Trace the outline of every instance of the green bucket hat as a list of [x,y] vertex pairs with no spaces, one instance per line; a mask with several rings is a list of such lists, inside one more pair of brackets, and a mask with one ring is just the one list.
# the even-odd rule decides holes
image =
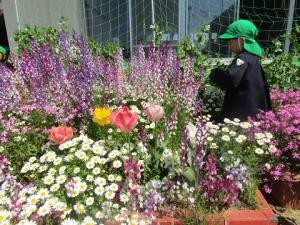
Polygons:
[[0,46],[0,53],[3,53],[1,54],[6,55],[6,49],[4,47]]
[[262,50],[261,48],[254,38],[258,35],[258,31],[256,27],[251,21],[245,20],[239,20],[234,22],[227,27],[226,32],[219,37],[219,38],[224,39],[231,39],[235,38],[244,37],[245,39],[244,47],[247,51],[260,57],[262,56]]

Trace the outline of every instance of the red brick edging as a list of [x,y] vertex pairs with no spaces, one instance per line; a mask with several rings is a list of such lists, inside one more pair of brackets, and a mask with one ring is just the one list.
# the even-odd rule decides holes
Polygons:
[[[208,219],[208,224],[231,225],[278,225],[277,217],[273,213],[271,208],[263,196],[261,192],[257,189],[256,193],[258,206],[258,209],[254,210],[244,210],[230,209],[221,214],[214,215]],[[157,216],[155,221],[151,224],[156,225],[182,225],[182,223],[177,219],[170,216]],[[106,225],[115,225],[120,224],[113,222],[107,222]]]

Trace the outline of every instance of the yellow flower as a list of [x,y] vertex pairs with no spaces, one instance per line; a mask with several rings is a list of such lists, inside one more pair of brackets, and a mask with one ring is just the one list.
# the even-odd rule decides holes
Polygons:
[[95,108],[93,117],[93,121],[101,126],[103,126],[110,123],[109,117],[111,113],[111,110],[108,108],[102,107],[104,108]]

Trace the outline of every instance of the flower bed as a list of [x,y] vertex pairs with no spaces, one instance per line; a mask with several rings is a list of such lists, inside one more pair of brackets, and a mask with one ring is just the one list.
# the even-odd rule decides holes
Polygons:
[[[114,60],[106,60],[101,57],[90,54],[84,39],[75,34],[68,36],[59,33],[59,49],[54,49],[49,45],[38,46],[33,40],[31,44],[32,52],[23,51],[22,58],[15,60],[15,70],[1,68],[0,81],[0,141],[1,170],[0,177],[0,222],[4,224],[33,225],[51,224],[74,225],[80,224],[87,225],[101,224],[108,220],[115,220],[129,224],[149,224],[158,219],[162,224],[165,218],[158,218],[157,212],[164,211],[176,212],[184,210],[191,212],[200,211],[207,217],[221,213],[233,206],[238,199],[251,206],[256,206],[256,197],[263,210],[242,210],[240,218],[245,218],[253,212],[257,223],[270,220],[271,213],[256,189],[268,172],[277,169],[279,157],[271,131],[262,129],[260,123],[225,120],[223,124],[214,124],[202,109],[200,92],[202,69],[196,75],[193,70],[192,58],[188,56],[184,62],[179,60],[172,48],[164,47],[157,50],[151,47],[148,57],[140,46],[125,69],[123,64],[122,51],[118,50]],[[226,220],[234,221],[236,211],[230,210],[224,214]],[[127,212],[141,212],[137,217]]]
[[[220,214],[216,214],[206,219],[208,224],[227,224],[248,225],[253,225],[253,224],[257,225],[261,224],[266,225],[274,225],[278,224],[277,219],[273,212],[271,208],[258,189],[256,192],[257,201],[257,205],[258,209],[254,210],[248,210],[230,209]],[[152,224],[169,225],[175,224],[176,225],[181,225],[184,217],[188,217],[188,213],[173,212],[165,213],[162,212],[161,214],[157,213],[155,220]],[[107,221],[105,224],[108,225],[118,225],[122,223],[117,222]],[[203,217],[200,213],[198,217]],[[182,217],[181,221],[178,217]]]

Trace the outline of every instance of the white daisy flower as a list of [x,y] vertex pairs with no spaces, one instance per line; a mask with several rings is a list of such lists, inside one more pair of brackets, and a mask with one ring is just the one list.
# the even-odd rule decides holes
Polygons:
[[77,183],[75,188],[78,189],[79,192],[85,192],[87,190],[87,186],[86,183],[82,182],[78,182],[80,183]]
[[33,194],[37,189],[38,188],[34,186],[34,187],[29,188],[28,192],[29,194]]
[[106,158],[101,158],[99,161],[99,163],[103,165],[106,164],[107,160]]
[[210,148],[214,149],[218,148],[218,145],[215,143],[211,143]]
[[85,151],[90,149],[90,145],[86,143],[83,143],[82,148],[81,149]]
[[234,118],[233,121],[237,123],[241,122],[240,121],[240,119],[236,118]]
[[38,213],[38,215],[43,216],[47,215],[50,211],[51,209],[51,208],[45,205],[43,205],[43,206],[39,208]]
[[227,117],[226,119],[225,117],[224,122],[228,124],[228,123],[232,123],[231,122]]
[[88,175],[85,177],[87,178],[85,179],[89,181],[92,182],[94,178],[93,177],[92,175]]
[[117,157],[117,156],[114,152],[110,152],[108,156],[110,159],[113,159]]
[[48,176],[44,177],[43,182],[44,184],[49,185],[53,183],[54,181],[54,177],[50,175],[46,175]]
[[247,129],[253,126],[248,122],[242,122],[241,124],[240,122],[240,126],[245,129]]
[[60,174],[64,174],[65,170],[66,170],[66,166],[62,166],[61,168],[60,166],[59,173]]
[[235,141],[238,143],[242,143],[243,141],[244,140],[238,137],[234,139],[236,140]]
[[36,157],[31,157],[29,160],[29,161],[31,164],[35,162],[37,159]]
[[56,155],[49,155],[47,158],[47,162],[52,162],[56,159]]
[[78,204],[78,203],[74,206],[74,210],[79,214],[82,214],[86,212],[85,207],[83,204]]
[[100,219],[100,220],[104,218],[105,217],[105,213],[101,211],[99,211],[95,214],[95,218]]
[[36,163],[32,164],[30,168],[31,170],[35,170],[40,167],[40,164],[39,163]]
[[105,148],[102,146],[96,146],[98,145],[92,147],[94,148],[92,149],[93,153],[97,155],[102,155],[103,157],[106,153]]
[[228,133],[229,132],[229,128],[227,127],[223,127],[221,130],[224,132]]
[[96,225],[97,224],[92,218],[88,216],[87,218],[86,216],[81,224],[82,225]]
[[113,163],[113,167],[116,168],[120,168],[122,166],[122,162],[119,160],[115,160]]
[[37,210],[37,206],[35,205],[30,205],[26,206],[27,211],[31,214],[36,212]]
[[79,177],[74,177],[72,178],[75,183],[77,183],[81,182],[81,178]]
[[97,196],[99,196],[104,195],[102,194],[106,191],[105,190],[103,186],[100,186],[96,187],[94,191]]
[[87,206],[89,206],[93,205],[94,201],[94,198],[92,197],[88,197],[85,202]]
[[265,134],[267,138],[272,139],[273,137],[273,135],[271,133],[267,132],[265,133],[267,134]]
[[44,165],[40,167],[39,170],[40,173],[46,171],[48,167],[45,165]]
[[226,141],[230,141],[230,137],[227,135],[223,135],[222,138],[222,140]]
[[109,200],[111,200],[115,197],[115,193],[109,190],[105,193],[105,198]]
[[47,154],[45,154],[41,156],[39,160],[42,164],[43,163],[45,162],[47,158]]
[[253,125],[257,127],[258,125],[259,127],[261,123],[259,122],[254,122]]
[[59,184],[53,184],[50,188],[51,193],[52,192],[55,192],[59,190],[60,187]]
[[[19,193],[19,195],[23,197],[26,196],[27,192],[27,190],[26,189],[22,189]],[[1,191],[0,189],[0,197],[3,197],[4,195],[4,191]]]
[[266,136],[262,133],[256,133],[255,136],[256,139],[261,139],[265,137]]
[[62,202],[55,201],[53,206],[55,210],[59,211],[63,211],[67,210],[67,206],[66,203]]
[[27,165],[26,163],[22,168],[20,172],[23,174],[28,172],[30,169],[30,164]]
[[26,220],[22,220],[17,224],[20,225],[36,225],[38,224],[34,221],[25,219]]
[[74,174],[78,174],[80,172],[80,168],[78,167],[76,167],[73,171]]
[[93,169],[92,173],[95,175],[96,175],[100,174],[101,170],[99,167],[97,167]]
[[58,157],[54,160],[53,164],[55,165],[59,165],[62,161],[62,158]]
[[25,210],[20,213],[23,218],[27,218],[31,215],[30,212],[29,212]]
[[45,199],[49,197],[49,191],[46,189],[40,189],[37,194],[38,195],[40,199]]
[[11,215],[11,213],[9,211],[5,210],[0,210],[0,224],[2,224],[2,222],[9,218]]
[[268,169],[272,168],[270,167],[272,166],[268,163],[265,163],[265,167]]
[[108,132],[110,135],[113,131],[113,129],[111,128],[110,129],[109,127]]
[[39,196],[37,195],[33,195],[31,196],[27,199],[27,203],[33,205],[35,205],[39,200]]
[[211,134],[215,134],[214,135],[218,133],[219,132],[215,129],[211,129],[209,130]]
[[51,168],[48,170],[48,175],[53,176],[55,175],[57,171],[55,169]]
[[119,205],[115,203],[115,204],[112,205],[113,208],[118,209],[119,209],[120,206]]
[[257,144],[261,146],[265,144],[265,143],[263,139],[259,139],[258,141],[257,139]]
[[120,176],[116,176],[115,179],[115,181],[119,182],[122,181],[122,177]]
[[118,150],[113,150],[111,153],[115,155],[116,156],[122,155],[120,154],[122,153]]
[[76,153],[75,151],[75,156],[81,160],[85,161],[87,158],[86,153],[83,151],[77,151]]
[[277,149],[275,145],[270,145],[269,149],[267,150],[271,153],[273,153],[277,151]]
[[55,206],[54,205],[56,201],[54,198],[50,198],[45,202],[45,206],[46,205],[49,207]]
[[86,168],[89,169],[93,169],[95,166],[94,162],[90,161],[86,163]]
[[96,156],[95,156],[90,159],[90,160],[96,164],[100,162],[100,157]]
[[108,210],[112,205],[113,204],[109,201],[104,201],[102,204],[103,211],[104,210]]
[[116,177],[112,174],[111,173],[108,177],[108,179],[110,182],[114,182],[115,178]]
[[119,188],[117,184],[116,183],[112,183],[108,188],[110,188],[108,189],[114,192],[118,191]]
[[65,155],[64,159],[67,163],[68,162],[74,159],[74,156],[72,154],[70,154],[66,156]]
[[59,184],[64,184],[62,183],[66,182],[67,178],[65,175],[61,175],[56,178],[56,182]]
[[106,182],[105,178],[99,177],[94,181],[96,185],[103,186],[105,186],[107,182]]
[[61,225],[79,225],[79,221],[78,223],[76,220],[68,218],[69,219],[64,219],[66,220],[62,221]]
[[121,151],[122,154],[125,155],[129,152],[128,151],[126,148],[122,148]]
[[235,131],[231,131],[228,133],[232,136],[236,136],[236,132]]
[[129,201],[129,197],[125,194],[121,194],[120,199],[121,202],[125,203]]
[[260,148],[256,148],[255,153],[260,155],[264,153],[264,151]]

